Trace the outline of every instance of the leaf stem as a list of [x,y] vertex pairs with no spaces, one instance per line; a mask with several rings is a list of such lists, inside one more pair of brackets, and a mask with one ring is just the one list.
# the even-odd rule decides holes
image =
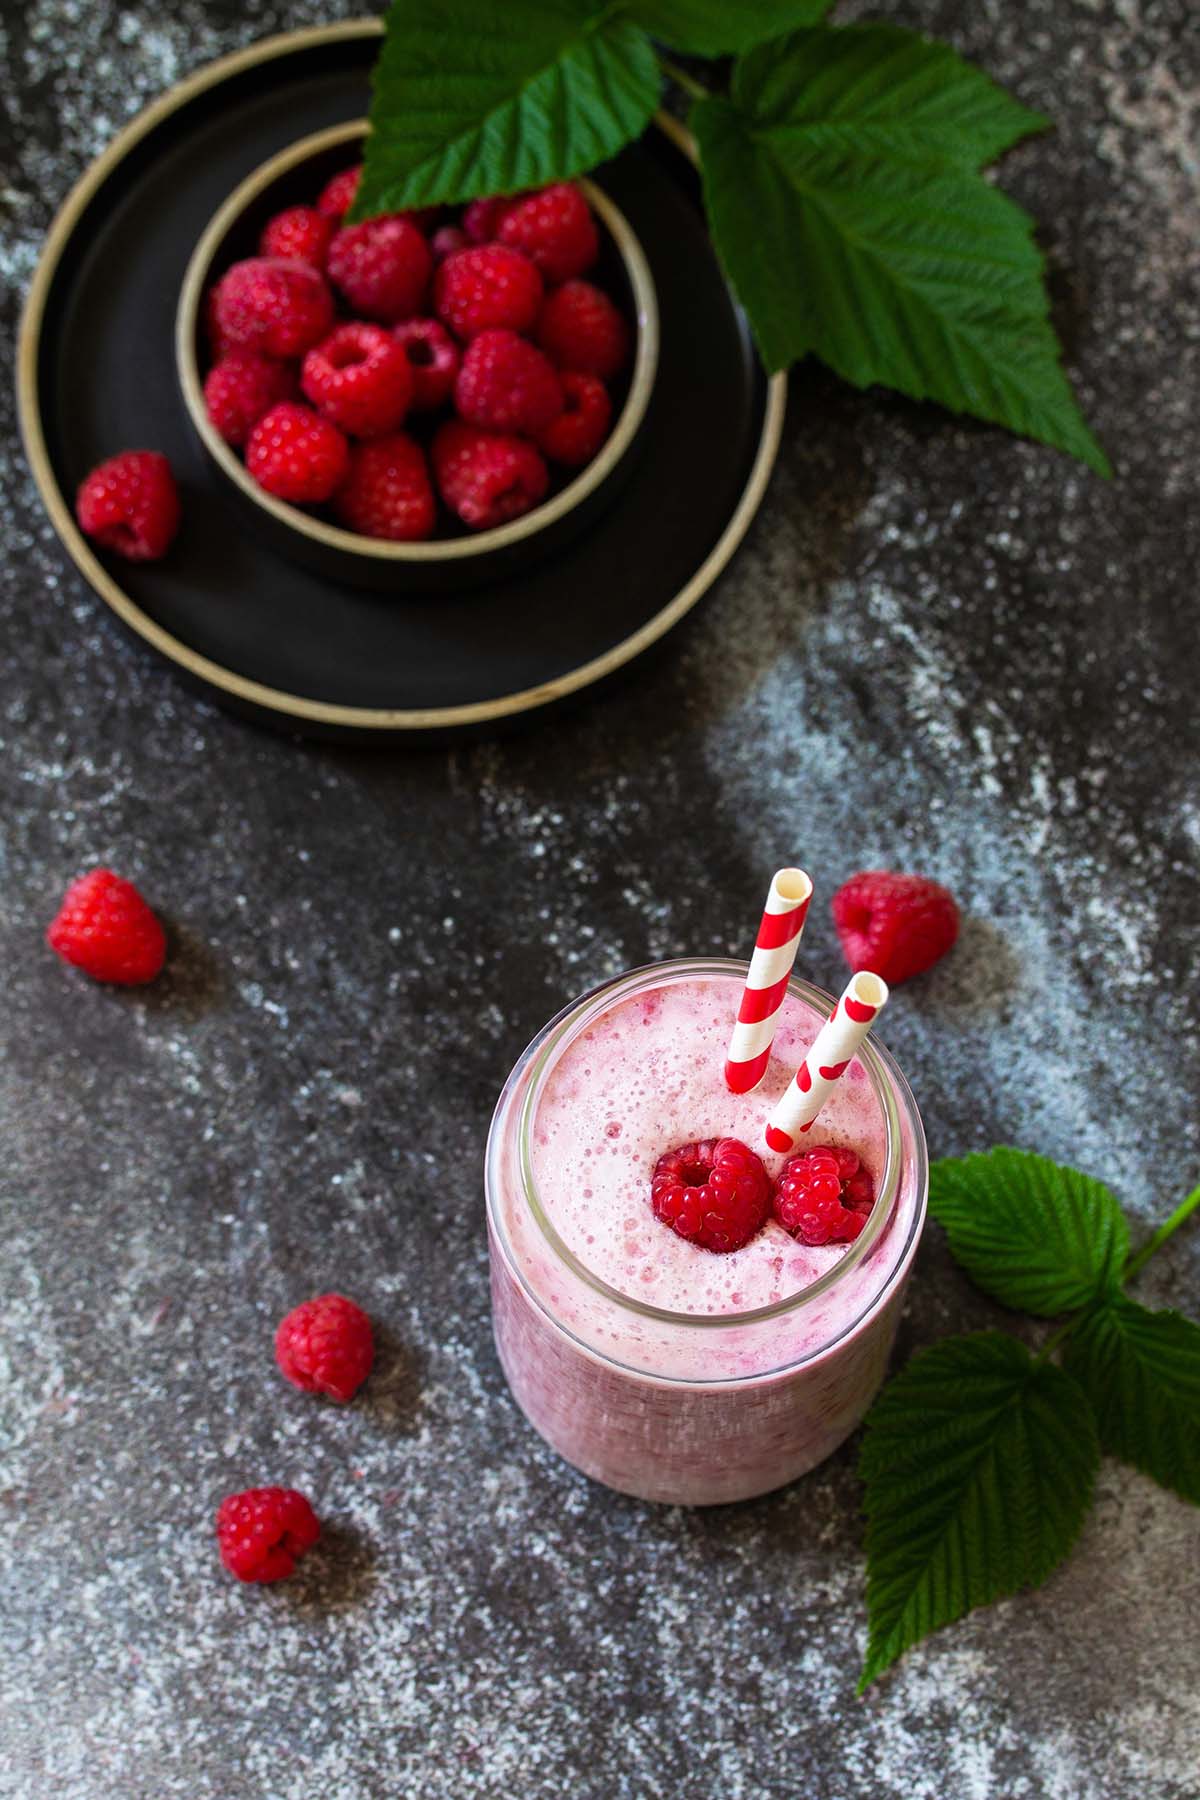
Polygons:
[[711,91],[689,73],[670,59],[658,52],[657,57],[661,69],[667,77],[695,99],[711,98]]
[[1197,1186],[1168,1219],[1158,1228],[1147,1242],[1127,1263],[1123,1272],[1122,1281],[1126,1283],[1133,1279],[1143,1266],[1200,1205],[1200,1186]]
[[1034,1360],[1037,1364],[1047,1361],[1053,1350],[1068,1337],[1088,1309],[1085,1308],[1074,1314],[1045,1341]]

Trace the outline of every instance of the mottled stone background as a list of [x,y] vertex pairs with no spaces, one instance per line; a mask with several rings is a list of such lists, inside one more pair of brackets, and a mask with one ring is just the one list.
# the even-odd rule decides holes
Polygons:
[[[1008,160],[1004,182],[1042,221],[1071,369],[1119,474],[1109,487],[1050,452],[804,371],[795,381],[784,451],[763,512],[735,566],[664,656],[606,698],[527,736],[469,749],[383,756],[292,745],[222,717],[120,635],[58,549],[24,468],[4,394],[3,931],[3,1543],[0,1794],[27,1800],[397,1800],[648,1800],[891,1800],[1193,1800],[1200,1785],[1200,1529],[1183,1504],[1109,1462],[1079,1550],[1042,1591],[985,1612],[920,1648],[861,1702],[853,1693],[865,1622],[854,1446],[780,1496],[710,1515],[651,1509],[591,1487],[535,1442],[508,1398],[490,1344],[479,1162],[491,1102],[514,1053],[566,996],[626,965],[686,951],[741,952],[769,869],[799,856],[820,878],[804,965],[831,985],[841,970],[824,897],[858,865],[925,868],[954,884],[969,918],[954,957],[895,999],[884,1036],[911,1076],[936,1154],[1013,1140],[1106,1174],[1144,1227],[1197,1179],[1197,674],[1200,30],[1192,0],[898,0],[875,10],[950,37],[1059,124]],[[185,71],[268,32],[354,11],[353,5],[43,1],[4,8],[7,325],[55,205],[120,124]],[[65,880],[97,859],[136,873],[172,925],[170,975],[147,995],[107,992],[70,975],[40,945]],[[361,1403],[340,1411],[286,1390],[269,1363],[270,1329],[290,1302],[328,1286],[356,1294],[388,1328],[381,1370]],[[272,1592],[238,1588],[216,1567],[210,1513],[229,1488],[271,1479],[302,1485],[328,1521],[327,1541],[296,1582]],[[918,1263],[901,1349],[1006,1319],[967,1285],[932,1229]],[[1140,1286],[1148,1300],[1195,1307],[1200,1236],[1156,1258]]]

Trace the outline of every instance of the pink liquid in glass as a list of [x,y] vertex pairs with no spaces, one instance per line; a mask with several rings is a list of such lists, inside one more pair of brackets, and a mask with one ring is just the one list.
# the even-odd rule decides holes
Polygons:
[[723,1256],[688,1244],[655,1218],[648,1203],[651,1172],[661,1153],[689,1140],[733,1136],[751,1145],[775,1175],[784,1161],[764,1150],[762,1125],[830,1009],[831,997],[796,981],[789,989],[764,1082],[751,1095],[730,1094],[723,1080],[724,1057],[744,978],[744,965],[712,961],[666,964],[628,974],[576,1003],[548,1025],[518,1062],[502,1094],[488,1143],[487,1180],[495,1341],[514,1395],[536,1429],[570,1462],[614,1488],[653,1500],[704,1505],[748,1497],[790,1482],[827,1456],[860,1421],[882,1381],[925,1208],[928,1165],[919,1117],[903,1077],[879,1046],[867,1046],[846,1072],[808,1138],[854,1148],[874,1176],[877,1198],[870,1220],[856,1243],[804,1247],[772,1220],[742,1250]]

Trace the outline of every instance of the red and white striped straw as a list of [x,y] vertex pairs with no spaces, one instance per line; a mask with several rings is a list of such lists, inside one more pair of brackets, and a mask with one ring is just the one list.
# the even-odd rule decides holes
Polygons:
[[737,1094],[753,1090],[765,1075],[779,1012],[783,1003],[812,893],[812,883],[804,871],[791,868],[778,871],[771,882],[738,1012],[725,1067],[726,1085]]
[[836,1084],[868,1034],[877,1015],[888,1001],[889,989],[881,977],[863,970],[852,977],[768,1120],[764,1131],[768,1148],[784,1155],[793,1149],[799,1137],[810,1129]]

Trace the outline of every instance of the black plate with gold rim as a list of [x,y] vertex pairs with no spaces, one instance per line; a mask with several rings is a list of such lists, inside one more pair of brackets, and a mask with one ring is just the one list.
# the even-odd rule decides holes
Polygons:
[[[559,554],[503,582],[462,596],[377,595],[337,585],[284,559],[254,528],[211,472],[189,423],[174,372],[173,325],[180,284],[195,242],[222,201],[251,170],[303,135],[362,115],[379,26],[369,21],[273,39],[213,65],[168,94],[131,125],[84,177],[53,226],[26,310],[18,365],[22,422],[29,458],[57,531],[89,581],[124,622],[223,703],[304,734],[386,739],[485,725],[553,703],[609,675],[660,638],[699,598],[734,551],[763,495],[784,411],[782,377],[768,382],[723,280],[704,227],[695,173],[678,132],[664,123],[593,176],[627,214],[650,257],[661,309],[662,341],[658,380],[636,474],[597,522]],[[94,553],[75,528],[70,501],[87,468],[124,447],[165,451],[180,481],[185,523],[167,559],[139,566]]]

